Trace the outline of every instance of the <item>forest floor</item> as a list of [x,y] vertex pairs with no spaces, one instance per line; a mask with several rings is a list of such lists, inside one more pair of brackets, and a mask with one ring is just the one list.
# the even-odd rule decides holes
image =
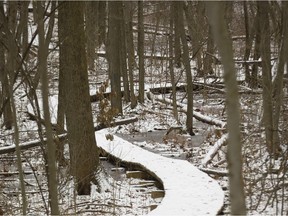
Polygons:
[[[137,117],[138,121],[130,124],[117,126],[109,129],[111,133],[123,138],[136,145],[160,155],[176,159],[187,160],[201,169],[203,168],[203,160],[212,147],[221,137],[224,132],[217,127],[194,119],[194,128],[195,136],[189,136],[178,132],[167,135],[167,131],[174,126],[183,126],[185,122],[185,112],[179,112],[179,124],[174,119],[171,105],[154,100],[147,100],[145,104],[139,104],[132,110],[128,103],[124,108],[124,117]],[[139,188],[137,185],[144,180],[127,178],[125,169],[106,162],[104,158],[102,163],[106,171],[104,185],[101,193],[96,192],[90,196],[74,197],[73,184],[66,168],[61,168],[59,174],[60,204],[62,211],[69,214],[74,212],[99,215],[139,215],[146,214],[158,205],[162,201],[161,196],[154,199],[149,195],[149,191],[157,190],[154,185]],[[39,213],[45,214],[45,202],[47,206],[47,184],[45,176],[45,162],[41,156],[42,152],[41,148],[32,148],[22,153],[27,193],[29,198],[29,210],[30,214]],[[254,188],[249,185],[256,181],[260,181],[257,177],[266,166],[265,161],[268,157],[261,145],[258,149],[254,146],[253,154],[249,148],[244,144],[244,152],[249,151],[247,158],[252,154],[259,159],[248,165],[244,163],[246,178],[246,189],[250,186],[251,192],[246,191],[249,214],[274,214],[278,211],[275,202],[270,201],[268,190],[272,186],[264,186],[265,181],[261,179],[261,184]],[[17,169],[15,165],[16,158],[14,154],[0,156],[1,161],[0,172],[1,207],[8,214],[14,214],[20,211],[19,200],[19,182],[17,176]],[[224,98],[221,94],[210,94],[204,95],[199,91],[195,96],[195,110],[203,114],[219,120],[225,121]],[[205,168],[216,171],[209,175],[218,181],[225,193],[225,204],[222,214],[229,214],[229,202],[226,154],[226,146],[223,145],[214,158]],[[256,136],[254,145],[261,144],[261,131],[251,131],[255,125],[258,115],[252,112],[253,106],[258,107],[257,102],[260,103],[260,95],[247,95],[241,98],[243,119],[247,119],[243,134]],[[36,136],[37,130],[36,123],[30,120],[26,114],[26,107],[21,102],[17,104],[23,106],[23,111],[19,117],[21,121],[21,141],[31,140]],[[287,209],[287,187],[283,185],[283,189],[276,190],[283,193],[283,197],[274,193],[277,199],[277,204]],[[11,131],[1,130],[1,146],[9,146],[12,142]],[[274,175],[268,178],[275,183],[280,174]],[[280,166],[283,158],[275,161],[275,169]],[[97,103],[92,103],[93,112],[97,113]],[[183,93],[179,93],[178,98],[183,97]],[[263,189],[257,193],[256,187]],[[249,116],[254,116],[255,120],[251,120]],[[250,173],[249,167],[252,171],[260,173]],[[253,180],[248,181],[253,176]],[[263,156],[267,158],[262,160]]]
[[[172,106],[168,103],[161,102],[155,98],[147,97],[144,104],[138,104],[136,108],[131,109],[129,104],[124,104],[123,115],[117,119],[135,117],[139,118],[137,122],[109,128],[110,132],[134,144],[157,154],[178,160],[187,160],[200,169],[207,173],[219,183],[225,193],[225,202],[222,214],[229,214],[229,190],[227,164],[226,158],[227,146],[224,142],[211,161],[207,162],[207,155],[215,146],[225,135],[225,129],[215,125],[205,123],[194,118],[194,136],[183,134],[180,130],[167,134],[173,127],[185,128],[186,114],[180,107],[178,123],[173,116]],[[281,141],[282,155],[277,159],[271,159],[267,153],[264,143],[264,129],[260,125],[262,113],[262,105],[261,95],[257,91],[240,95],[241,116],[241,124],[243,148],[243,169],[247,209],[249,214],[278,215],[288,214],[287,165],[288,161],[287,128],[288,111],[287,106],[287,96],[284,96],[281,124]],[[102,188],[95,187],[91,196],[76,196],[73,187],[73,182],[67,167],[60,167],[58,172],[60,209],[63,214],[72,214],[79,213],[89,215],[142,215],[148,213],[159,205],[163,197],[159,196],[153,198],[150,192],[160,189],[156,185],[141,179],[128,178],[126,170],[122,167],[107,162],[105,158],[101,158],[104,171],[99,174]],[[22,152],[22,164],[24,169],[26,189],[29,206],[29,214],[46,214],[48,204],[47,181],[45,171],[45,163],[43,155],[43,149],[36,147]],[[0,209],[6,214],[18,215],[21,211],[21,199],[15,153],[0,155]],[[194,110],[210,119],[226,122],[225,99],[223,92],[223,86],[220,82],[221,89],[217,86],[194,92]],[[25,97],[27,90],[20,88],[15,92],[21,143],[37,139],[38,135],[38,127],[35,121],[31,120],[27,114],[27,107],[30,103]],[[0,147],[13,145],[13,131],[0,128]],[[51,111],[55,114],[57,107],[57,79],[52,79],[50,86]],[[97,126],[98,103],[92,103],[93,118]],[[177,92],[178,103],[186,104],[185,92]],[[91,88],[95,89],[99,82],[90,78]],[[56,116],[52,116],[51,122],[55,122]],[[167,93],[164,97],[171,98],[171,94]],[[166,82],[156,84],[166,86]],[[138,186],[145,183],[145,187]],[[97,79],[101,80],[101,75]]]

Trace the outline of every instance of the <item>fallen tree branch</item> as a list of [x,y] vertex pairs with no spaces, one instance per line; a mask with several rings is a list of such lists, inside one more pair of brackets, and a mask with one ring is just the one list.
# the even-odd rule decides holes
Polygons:
[[[205,167],[214,157],[220,148],[226,143],[228,138],[228,134],[227,133],[223,135],[222,136],[214,145],[209,151],[206,155],[202,162],[202,166]],[[193,117],[200,121],[204,122],[205,123],[215,125],[223,129],[226,127],[226,123],[220,120],[206,116],[198,112],[194,111],[193,112]],[[150,94],[149,97],[161,102],[166,103],[172,104],[172,100],[170,99],[168,99],[160,95],[158,96],[148,92],[147,94]],[[186,104],[181,103],[177,102],[178,107],[179,106],[181,111],[187,112],[187,108]]]
[[[23,143],[19,145],[20,149],[20,150],[24,150],[39,146],[46,144],[47,140],[48,139],[44,138],[43,141],[39,140],[36,140]],[[0,155],[9,153],[13,153],[15,150],[15,145],[12,145],[8,146],[0,148]],[[66,133],[64,134],[58,135],[59,142],[60,141],[64,141],[66,139],[67,135]],[[56,137],[55,140],[57,139]]]
[[[111,94],[111,92],[105,92],[101,94],[101,95],[97,93],[92,95],[90,95],[90,102],[95,102],[100,101],[103,97],[105,98],[109,98]],[[122,98],[124,95],[124,91],[121,91]]]
[[225,171],[221,170],[217,170],[209,169],[201,167],[199,169],[204,172],[208,174],[220,176],[228,176],[228,171],[224,170]]
[[97,131],[99,131],[100,130],[111,126],[112,127],[121,125],[133,123],[138,121],[138,118],[136,117],[132,117],[134,118],[130,118],[118,120],[114,121],[116,122],[110,123],[112,124],[108,126],[104,124],[102,124],[94,126],[94,130]]
[[202,161],[202,166],[205,167],[206,167],[208,163],[212,160],[220,148],[226,143],[228,138],[228,134],[227,133],[223,135],[222,136],[218,141],[217,139],[217,141],[214,145],[209,151],[206,155],[204,159]]
[[[204,115],[199,112],[195,111],[193,111],[193,117],[200,121],[201,121],[208,124],[215,125],[222,128],[225,128],[226,124],[226,123],[222,121],[215,118],[214,118],[207,116]],[[154,99],[163,103],[167,103],[171,104],[173,103],[172,100],[161,96],[162,95],[149,95],[150,98],[154,98]],[[182,111],[187,112],[186,104],[181,103],[177,102],[177,106],[179,106]],[[153,94],[148,92],[147,94]]]
[[[20,149],[20,150],[24,150],[39,146],[44,145],[46,144],[47,140],[48,139],[44,138],[43,141],[39,140],[36,140],[23,143],[19,145]],[[136,118],[132,118],[120,120],[114,122],[113,126],[115,126],[132,123],[137,121],[139,120],[135,117]],[[4,154],[11,153],[15,152],[15,145],[12,145],[8,146],[0,148],[0,155]],[[56,140],[62,142],[66,140],[67,138],[67,133],[62,133],[64,134],[56,135],[58,136],[54,138],[55,142]],[[94,130],[97,131],[108,127],[104,125],[98,125],[94,127]],[[57,141],[56,143],[58,143]]]
[[[37,116],[32,113],[28,111],[26,112],[29,117],[29,119],[35,121],[39,122],[44,126],[46,126],[46,124],[45,120],[38,116]],[[57,132],[57,134],[67,133],[66,132],[66,131],[59,127],[58,124],[52,123],[51,122],[51,126],[53,130]]]

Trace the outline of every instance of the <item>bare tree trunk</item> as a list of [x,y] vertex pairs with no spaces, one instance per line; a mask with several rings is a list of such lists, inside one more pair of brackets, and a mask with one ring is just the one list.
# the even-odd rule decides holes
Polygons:
[[[54,26],[54,22],[55,22],[54,18],[50,17],[48,25],[48,29],[46,34],[45,45],[46,46],[48,47],[51,40]],[[40,79],[41,75],[41,74],[37,73],[39,72],[37,71],[32,83],[32,89],[30,89],[30,93],[28,94],[32,95],[34,94],[39,84]],[[51,7],[51,11],[54,11],[57,3],[52,1]],[[36,24],[37,20],[37,15],[35,10],[33,10],[33,14],[35,22]],[[54,13],[52,13],[52,16],[54,17]]]
[[130,89],[130,93],[131,107],[132,109],[136,107],[137,103],[137,101],[134,90],[134,77],[133,73],[134,69],[134,61],[135,63],[134,56],[134,44],[133,40],[132,21],[132,15],[133,17],[132,11],[132,7],[131,3],[133,2],[124,2],[125,9],[124,12],[125,21],[126,37],[126,41],[128,57],[129,80]]
[[[188,27],[191,41],[192,43],[192,54],[195,59],[196,57],[197,66],[197,70],[201,73],[197,74],[200,76],[204,76],[202,68],[203,64],[202,63],[202,57],[204,37],[204,31],[205,25],[204,27],[205,20],[204,22],[205,14],[205,6],[204,2],[200,1],[198,1],[196,6],[194,6],[195,2],[189,1],[188,1],[186,6],[184,7],[185,15],[187,22]],[[193,11],[193,7],[195,8]]]
[[283,2],[282,5],[283,17],[282,44],[281,42],[280,52],[278,60],[278,64],[277,73],[275,78],[273,82],[273,100],[274,104],[273,129],[274,127],[273,134],[273,143],[274,145],[273,152],[278,152],[279,147],[280,143],[279,136],[279,123],[281,107],[283,102],[283,88],[284,68],[286,63],[287,65],[288,57],[288,2]]
[[[52,128],[51,125],[50,112],[48,98],[49,91],[48,87],[47,66],[48,49],[50,40],[46,41],[45,39],[44,20],[44,16],[45,12],[44,9],[45,3],[39,1],[35,4],[37,12],[37,20],[36,18],[38,28],[39,36],[38,62],[38,72],[41,76],[41,82],[43,106],[45,125],[46,128],[47,146],[48,174],[47,172],[48,177],[49,199],[50,204],[51,208],[51,215],[58,215],[60,214],[58,202],[57,179],[56,171],[55,148],[55,144],[53,140]],[[54,19],[54,16],[50,16],[50,19]],[[55,2],[51,4],[55,4]]]
[[25,52],[28,47],[28,11],[29,1],[22,1],[24,2],[20,2],[20,19],[19,26],[17,30],[17,36],[19,43],[21,40],[21,52],[23,56]]
[[[261,36],[260,29],[261,21],[259,17],[259,10],[257,6],[257,11],[255,17],[255,37],[254,52],[253,59],[255,60],[259,60],[260,56],[260,48]],[[252,88],[256,88],[258,85],[258,64],[253,64],[252,67],[251,75],[250,80],[251,86]]]
[[26,191],[25,187],[23,170],[22,165],[21,153],[19,145],[20,144],[19,139],[19,129],[17,121],[17,112],[14,99],[13,92],[13,87],[12,83],[13,83],[12,78],[10,78],[10,82],[9,93],[10,101],[12,109],[12,115],[14,127],[14,140],[16,148],[17,166],[19,173],[19,178],[21,191],[22,205],[22,214],[26,216],[28,204],[26,195]]
[[122,107],[121,86],[121,78],[120,80],[121,75],[120,62],[121,62],[120,55],[120,47],[121,47],[118,39],[118,35],[120,31],[121,21],[121,15],[120,11],[122,7],[122,2],[114,2],[112,1],[108,3],[109,16],[108,45],[108,52],[109,58],[108,56],[109,66],[109,71],[111,82],[111,93],[112,91],[111,104],[112,108],[116,110],[117,113],[122,113]]
[[[64,1],[59,1],[58,6],[58,29],[59,51],[59,67],[58,98],[57,119],[57,125],[60,127],[58,128],[64,131],[65,120],[66,106],[65,108],[66,104],[67,106],[65,88],[66,90],[65,84],[66,80],[65,79],[65,66],[70,64],[69,59],[66,54],[67,53],[69,52],[70,46],[69,44],[65,43],[66,37],[65,29],[64,25],[66,25],[65,21],[67,17],[66,10],[63,10],[63,5],[65,5]],[[64,157],[64,144],[60,142],[60,145],[56,145],[56,158],[60,165],[64,165],[65,158]]]
[[[5,35],[11,35],[12,36],[7,38],[7,53],[6,72],[4,77],[6,86],[4,86],[5,92],[5,97],[9,97],[8,103],[6,104],[6,108],[9,107],[9,120],[11,124],[11,129],[14,124],[14,140],[16,148],[17,166],[19,173],[20,187],[21,191],[22,205],[22,213],[24,216],[27,212],[28,203],[27,202],[26,192],[23,172],[21,154],[19,144],[19,131],[17,119],[17,112],[14,99],[13,92],[13,86],[15,75],[15,71],[17,66],[16,62],[17,54],[17,47],[15,42],[16,40],[16,24],[17,6],[16,2],[8,2],[7,17],[5,17],[4,11],[3,4],[1,1],[0,15],[1,21],[4,21],[2,24],[9,26],[7,27]],[[3,23],[8,20],[8,25]],[[2,31],[1,33],[1,39],[3,39]],[[10,34],[6,32],[10,30]],[[4,119],[5,117],[5,110],[4,112]]]
[[[156,11],[154,11],[156,15],[156,19],[155,30],[152,38],[151,51],[151,59],[150,64],[151,66],[155,63],[152,62],[155,62],[154,56],[155,54],[155,46],[157,35],[159,29],[160,17],[158,11],[159,13],[159,4],[157,4],[156,9],[153,9]],[[153,73],[154,72],[151,72],[151,78]],[[150,68],[153,70],[153,67]]]
[[138,98],[140,103],[144,103],[144,87],[145,77],[144,58],[144,27],[143,8],[143,0],[139,0],[138,3],[138,48],[139,66],[139,98]]
[[99,42],[98,40],[98,45],[101,46],[101,45],[106,43],[106,29],[107,9],[107,2],[105,1],[99,1],[99,10],[98,14],[99,14],[98,18],[99,28],[98,36]]
[[169,40],[169,68],[171,80],[172,88],[172,92],[173,110],[173,115],[177,122],[179,121],[178,114],[177,106],[176,89],[175,76],[174,71],[174,67],[173,48],[173,35],[174,23],[173,18],[174,8],[172,3],[170,3],[170,15]]
[[263,94],[263,121],[265,129],[266,143],[267,149],[270,154],[275,154],[274,150],[273,135],[273,115],[272,92],[272,85],[271,62],[270,37],[269,12],[269,2],[257,2],[257,6],[259,11],[259,20],[261,20],[261,33],[260,31],[261,37],[260,49],[262,60],[262,72]]
[[99,1],[89,1],[85,2],[85,19],[86,23],[85,27],[87,43],[87,59],[88,69],[92,71],[95,71],[95,67],[96,53],[95,49],[96,49],[98,41],[99,41],[98,36],[98,17],[99,5]]
[[[5,54],[4,39],[4,35],[2,31],[0,34],[0,42],[1,40],[0,47],[0,70],[1,68],[0,76],[0,80],[2,88],[2,102],[4,102],[0,105],[3,106],[3,113],[4,121],[2,126],[5,126],[6,129],[12,129],[13,123],[13,118],[11,105],[10,100],[9,88],[8,73],[7,69],[5,67]],[[0,2],[1,3],[0,14],[1,19],[0,20],[0,25],[3,26],[5,21],[5,14],[3,4],[3,2]],[[12,60],[13,59],[7,59],[7,63]]]
[[[248,14],[247,3],[246,1],[243,1],[244,20],[245,24],[245,46],[244,61],[250,60],[249,59],[251,48],[251,43],[249,42],[253,39],[250,38],[252,34],[250,32],[249,18]],[[246,83],[250,84],[250,74],[249,65],[247,64],[245,64],[245,79]]]
[[233,58],[232,41],[229,35],[226,23],[224,17],[225,13],[224,11],[225,5],[220,2],[207,2],[207,15],[213,31],[215,41],[217,45],[224,67],[224,78],[227,94],[226,94],[227,116],[227,127],[229,135],[228,138],[228,157],[229,179],[229,185],[231,205],[231,215],[245,215],[246,211],[243,179],[242,170],[242,160],[241,147],[242,149],[240,134],[240,113],[237,84],[236,75]]
[[195,135],[193,131],[193,90],[192,75],[189,56],[189,51],[188,47],[187,42],[184,25],[183,8],[183,2],[176,2],[175,5],[175,10],[177,14],[178,18],[178,23],[177,23],[179,31],[179,36],[180,36],[183,48],[183,62],[186,72],[187,92],[187,111],[186,126],[187,132],[191,135]]
[[211,28],[209,25],[208,29],[208,33],[207,46],[206,53],[204,59],[204,67],[203,65],[204,76],[208,75],[209,74],[214,74],[212,66],[213,61],[212,56],[214,53],[214,43]]
[[126,30],[126,26],[124,14],[125,14],[124,9],[124,5],[122,8],[121,6],[120,12],[121,22],[120,35],[118,38],[120,42],[120,48],[119,52],[120,58],[121,71],[121,75],[123,79],[124,95],[124,99],[126,102],[130,102],[130,93],[129,78],[127,66],[127,49]]
[[[181,38],[179,26],[179,15],[178,11],[175,11],[174,16],[174,47],[175,63],[176,67],[181,67],[182,60],[181,51],[181,46],[180,44]],[[186,37],[185,35],[185,39],[186,41]]]
[[64,74],[66,99],[65,102],[67,103],[66,110],[66,117],[68,136],[69,149],[70,153],[71,173],[75,178],[78,195],[89,195],[91,191],[91,181],[95,180],[95,175],[97,171],[99,163],[99,154],[97,149],[94,131],[91,105],[90,101],[89,90],[86,55],[85,48],[84,23],[84,2],[63,2],[58,13],[64,13],[66,16],[62,27],[65,34],[65,40],[62,42],[64,47],[71,47],[66,53],[59,53],[65,56],[69,64],[62,65]]

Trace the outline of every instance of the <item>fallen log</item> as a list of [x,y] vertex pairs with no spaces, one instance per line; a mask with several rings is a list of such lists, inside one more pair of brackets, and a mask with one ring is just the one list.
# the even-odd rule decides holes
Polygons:
[[[208,124],[215,125],[219,127],[224,128],[226,125],[226,123],[222,121],[215,118],[214,118],[207,116],[204,115],[199,112],[195,111],[193,111],[193,117],[200,121],[201,121]],[[156,96],[158,95],[149,95],[149,97],[153,98],[158,101],[165,103],[167,103],[172,104],[172,100],[161,96],[162,95]],[[178,102],[177,101],[177,106],[179,106],[182,111],[187,112],[186,104],[185,104]],[[148,92],[147,94],[153,94]]]
[[[21,151],[22,150],[26,150],[35,147],[43,145],[45,145],[47,141],[46,137],[45,139],[44,137],[43,141],[39,140],[36,140],[23,143],[19,145]],[[9,153],[13,153],[15,150],[15,145],[12,145],[8,146],[0,148],[0,155]],[[59,141],[64,141],[66,139],[67,135],[68,134],[60,134],[62,135],[58,135],[55,139],[59,139]]]
[[199,169],[204,172],[210,175],[223,176],[221,177],[226,176],[228,176],[228,171],[224,170],[225,171],[221,170],[208,169],[206,168],[200,167]]
[[[172,85],[167,85],[169,86],[157,87],[152,88],[148,89],[154,94],[156,93],[159,94],[164,94],[171,93],[172,91]],[[180,91],[185,92],[186,90],[186,85],[180,85],[175,87],[176,89],[176,91]]]
[[[202,166],[205,167],[214,157],[217,153],[220,148],[226,143],[227,143],[228,135],[226,132],[225,134],[221,136],[221,137],[214,145],[209,151],[206,155],[202,162]],[[226,127],[226,123],[220,120],[206,116],[198,112],[194,111],[193,112],[193,117],[200,121],[201,121],[208,124],[215,125],[223,129]],[[153,95],[151,92],[149,97],[153,98],[161,102],[168,103],[172,104],[172,100],[161,96]],[[177,102],[178,107],[179,106],[181,111],[187,112],[187,106],[184,104]]]
[[[171,93],[172,91],[172,85],[168,85],[170,86],[156,87],[148,89],[154,94],[156,93],[159,94],[164,94]],[[193,83],[193,91],[198,91],[203,89],[203,86],[197,83]],[[177,92],[178,91],[186,92],[186,86],[188,85],[179,85],[175,87]]]
[[[38,121],[44,126],[46,126],[46,124],[45,120],[40,117],[35,115],[32,113],[28,111],[26,113],[28,116],[30,120],[37,121],[38,123]],[[53,130],[57,132],[57,134],[60,134],[65,133],[67,132],[58,126],[60,125],[53,123],[51,123],[51,126]]]
[[114,127],[112,126],[117,126],[127,124],[133,123],[138,121],[138,118],[136,117],[132,117],[134,118],[129,118],[118,120],[112,123],[109,126],[104,124],[101,124],[94,126],[94,130],[97,131],[101,130],[102,129],[107,128],[111,126]]
[[206,167],[208,163],[212,160],[217,153],[220,148],[226,143],[227,143],[228,136],[227,132],[226,134],[222,135],[222,137],[218,140],[217,141],[214,145],[208,152],[205,157],[202,161],[202,166],[205,167]]
[[[104,92],[101,96],[97,93],[92,95],[90,95],[90,102],[95,102],[100,101],[103,97],[105,98],[109,98],[111,96],[111,92]],[[122,98],[124,95],[124,91],[121,91]]]
[[[44,145],[46,144],[47,140],[45,137],[42,141],[40,140],[36,140],[23,143],[19,145],[21,151],[22,150],[26,150],[35,147],[39,146]],[[120,120],[114,122],[113,126],[115,126],[132,123],[138,121],[138,120],[135,116],[135,118],[124,119]],[[12,145],[8,146],[0,148],[0,155],[4,154],[11,153],[15,152],[15,145]],[[58,136],[53,139],[56,141],[64,142],[67,138],[67,133],[62,133],[64,134],[56,135]],[[94,128],[95,132],[96,131],[103,129],[108,127],[104,125],[96,125]],[[55,142],[58,143],[60,142]]]

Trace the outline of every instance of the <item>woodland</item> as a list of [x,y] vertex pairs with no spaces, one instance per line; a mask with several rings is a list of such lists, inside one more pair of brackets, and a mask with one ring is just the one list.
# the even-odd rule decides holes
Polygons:
[[69,1],[0,1],[0,215],[200,215],[211,214],[224,215],[288,215],[288,105],[288,1],[282,1]]

